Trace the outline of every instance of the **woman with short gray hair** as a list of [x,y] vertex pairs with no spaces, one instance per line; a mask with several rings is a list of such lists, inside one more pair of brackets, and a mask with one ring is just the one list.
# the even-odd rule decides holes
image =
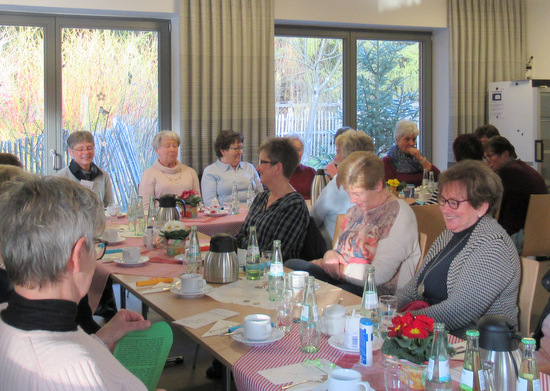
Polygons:
[[429,162],[427,158],[422,155],[416,146],[417,137],[419,132],[415,122],[408,120],[402,120],[397,123],[394,132],[394,136],[396,144],[391,147],[387,155],[383,157],[385,173],[385,180],[397,179],[419,187],[422,183],[424,169],[434,172],[436,181],[440,171],[436,166]]
[[200,193],[200,188],[198,176],[194,169],[183,164],[178,161],[179,148],[181,140],[178,134],[172,131],[164,130],[156,134],[152,144],[158,158],[151,167],[147,168],[143,173],[139,186],[139,195],[144,197],[144,202],[148,202],[149,197],[153,195],[157,198],[165,194],[181,195],[184,191],[193,190]]
[[68,178],[95,192],[98,196],[102,194],[102,201],[105,207],[113,203],[112,183],[109,174],[97,166],[93,161],[95,154],[95,144],[93,135],[88,131],[74,131],[69,136],[66,142],[72,159],[69,165],[62,169],[56,175]]

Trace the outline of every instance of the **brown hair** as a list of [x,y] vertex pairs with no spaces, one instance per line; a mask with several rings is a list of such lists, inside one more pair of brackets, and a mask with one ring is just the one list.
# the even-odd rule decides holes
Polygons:
[[338,187],[342,186],[346,187],[355,186],[363,188],[366,190],[371,190],[375,189],[378,183],[384,180],[384,166],[382,161],[377,155],[372,152],[362,151],[358,151],[350,154],[339,166],[338,174],[336,178]]

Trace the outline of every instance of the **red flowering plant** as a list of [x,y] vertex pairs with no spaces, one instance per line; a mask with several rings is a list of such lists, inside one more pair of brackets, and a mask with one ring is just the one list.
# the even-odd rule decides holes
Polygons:
[[185,191],[181,194],[181,198],[185,201],[185,204],[190,206],[193,207],[198,206],[198,204],[203,200],[198,192],[193,190],[188,190],[190,191]]
[[[381,351],[382,353],[395,358],[405,359],[416,364],[422,364],[428,361],[433,341],[433,328],[434,320],[424,315],[419,315],[415,316],[408,312],[404,315],[394,317],[392,321],[393,326],[388,330],[388,336],[384,341]],[[450,354],[453,353],[453,349],[449,344],[447,348]]]

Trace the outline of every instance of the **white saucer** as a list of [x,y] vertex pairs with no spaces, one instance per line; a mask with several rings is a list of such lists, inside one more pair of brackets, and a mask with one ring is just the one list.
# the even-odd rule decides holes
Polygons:
[[[330,345],[339,350],[350,353],[359,353],[359,349],[355,350],[351,349],[346,349],[344,346],[344,338],[345,334],[340,334],[332,336],[328,339],[329,346]],[[376,351],[380,349],[381,345],[380,339],[379,338],[374,341],[373,347],[373,351]]]
[[198,298],[212,292],[214,288],[213,287],[209,285],[205,285],[202,290],[203,291],[197,292],[184,292],[179,289],[179,288],[175,287],[171,289],[171,292],[175,294],[184,298]]
[[258,346],[267,345],[275,342],[279,340],[284,336],[284,333],[281,329],[273,328],[271,334],[267,339],[260,341],[254,341],[246,339],[244,335],[244,330],[240,332],[236,332],[235,334],[231,334],[231,337],[235,340],[249,346]]
[[226,215],[230,214],[230,211],[222,211],[220,212],[214,212],[216,213],[209,212],[205,213],[205,216],[218,217],[226,216]]
[[117,245],[123,243],[126,239],[126,237],[119,235],[115,241],[108,241],[108,244],[111,245]]
[[149,257],[145,256],[140,256],[140,258],[136,261],[138,262],[131,262],[133,263],[126,262],[121,258],[113,258],[113,261],[121,266],[128,267],[133,267],[140,266],[149,261]]

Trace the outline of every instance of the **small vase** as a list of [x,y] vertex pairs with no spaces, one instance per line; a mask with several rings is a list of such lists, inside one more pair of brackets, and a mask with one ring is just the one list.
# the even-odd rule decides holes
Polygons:
[[384,366],[390,366],[401,365],[402,369],[403,369],[408,373],[409,381],[409,389],[411,390],[420,391],[425,390],[425,380],[428,364],[416,364],[404,359],[395,358],[395,357],[382,353],[384,357]]
[[180,240],[176,240],[172,243],[167,243],[165,246],[166,251],[168,256],[174,256],[182,254],[186,253],[185,252],[185,241]]
[[197,218],[198,216],[199,210],[198,206],[195,206],[188,208],[185,213],[185,218]]

